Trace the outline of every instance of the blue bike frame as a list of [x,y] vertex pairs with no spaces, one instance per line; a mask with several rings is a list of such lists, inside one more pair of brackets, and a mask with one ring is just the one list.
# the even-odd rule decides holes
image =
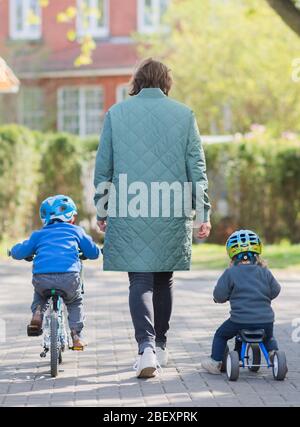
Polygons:
[[[270,361],[269,355],[263,342],[258,342],[260,343],[256,343],[259,345],[260,349],[264,356],[267,364],[266,366],[269,368],[273,366],[272,365]],[[242,367],[245,368],[245,363],[247,348],[249,345],[250,344],[243,341],[242,344],[241,355]],[[265,365],[261,365],[259,366],[263,366]]]

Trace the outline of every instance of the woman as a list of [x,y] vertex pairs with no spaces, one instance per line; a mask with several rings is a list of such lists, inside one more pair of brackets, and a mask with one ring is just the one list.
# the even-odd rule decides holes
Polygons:
[[[141,63],[132,78],[130,94],[131,98],[112,107],[106,115],[96,159],[95,178],[94,182],[96,190],[95,199],[100,230],[106,232],[104,246],[104,270],[128,272],[130,285],[129,302],[138,348],[138,357],[136,367],[136,377],[151,377],[156,374],[157,360],[163,366],[167,365],[168,357],[166,344],[172,305],[173,271],[189,270],[190,266],[193,222],[192,207],[198,213],[199,223],[198,238],[203,239],[209,236],[211,227],[209,219],[210,206],[207,194],[207,182],[204,152],[202,148],[198,129],[193,112],[186,106],[168,97],[172,84],[170,70],[163,64],[150,58]],[[191,209],[183,209],[186,201],[191,203]]]

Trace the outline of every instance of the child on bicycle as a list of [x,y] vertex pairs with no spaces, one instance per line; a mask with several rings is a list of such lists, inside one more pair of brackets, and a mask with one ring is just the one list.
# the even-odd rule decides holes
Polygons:
[[78,254],[82,252],[83,256],[89,259],[98,259],[100,251],[98,247],[80,226],[75,225],[77,214],[76,205],[70,197],[62,195],[56,195],[43,201],[40,207],[40,217],[44,225],[42,229],[33,232],[29,239],[21,243],[16,244],[11,250],[12,257],[19,260],[33,257],[33,277],[34,295],[31,309],[33,314],[31,322],[28,328],[28,335],[41,333],[44,312],[47,302],[43,295],[43,291],[54,289],[62,290],[65,296],[64,301],[68,310],[68,319],[74,348],[83,349],[85,344],[82,338],[82,331],[84,324],[84,317],[81,276],[81,262]]
[[281,288],[279,284],[261,259],[262,247],[261,241],[257,234],[249,230],[241,230],[233,233],[227,241],[226,246],[227,252],[231,260],[230,267],[226,269],[218,281],[213,294],[215,303],[221,303],[230,302],[231,309],[230,318],[223,323],[217,330],[213,340],[211,357],[202,361],[202,367],[211,374],[220,374],[221,370],[222,362],[227,345],[227,341],[235,337],[241,329],[265,329],[265,335],[264,343],[271,359],[275,351],[278,350],[278,345],[273,335],[274,313],[271,307],[271,301],[279,295]]

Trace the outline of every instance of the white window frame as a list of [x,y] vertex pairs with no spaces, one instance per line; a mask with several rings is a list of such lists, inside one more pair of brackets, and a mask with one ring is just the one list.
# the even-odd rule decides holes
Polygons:
[[[91,28],[87,30],[82,27],[82,21],[78,13],[76,20],[77,36],[80,37],[85,36],[83,35],[89,34],[94,38],[103,38],[108,36],[109,35],[110,27],[109,23],[110,19],[110,13],[109,8],[110,4],[109,0],[103,0],[104,2],[104,25],[103,27],[99,27]],[[96,0],[81,0],[77,0],[77,9],[79,12],[80,8],[80,3],[83,1],[89,2],[90,3],[90,7],[97,7]],[[95,17],[94,20],[96,19]]]
[[[19,94],[18,105],[18,122],[27,127],[31,129],[38,130],[43,130],[44,126],[45,113],[44,106],[44,100],[45,94],[43,90],[40,86],[24,86],[21,90]],[[34,109],[30,111],[25,111],[24,108],[23,100],[26,95],[28,97],[32,96],[29,91],[31,90],[33,91],[35,90],[39,91],[41,96],[41,104],[40,109]],[[31,125],[38,120],[39,125],[37,126]]]
[[122,83],[124,84],[119,84],[116,89],[116,102],[118,103],[123,101],[127,98],[124,98],[123,93],[123,92],[126,88],[127,92],[129,92],[129,84],[127,83]]
[[34,32],[31,27],[27,22],[28,14],[30,10],[30,0],[22,0],[23,4],[23,14],[22,18],[23,22],[23,30],[21,31],[17,30],[17,3],[16,5],[17,0],[9,0],[9,15],[10,33],[10,37],[15,40],[37,40],[41,38],[42,32],[42,16],[41,7],[39,4],[38,0],[36,0],[38,9],[38,15],[40,19],[40,24],[36,25],[36,29]]
[[93,89],[102,90],[103,102],[102,109],[97,110],[97,114],[99,115],[99,132],[101,127],[101,116],[104,116],[104,87],[101,85],[94,85],[74,86],[68,85],[70,86],[64,86],[59,88],[57,92],[57,125],[58,131],[62,132],[66,132],[64,125],[64,113],[61,108],[63,101],[62,99],[64,91],[70,89],[76,89],[79,94],[79,114],[78,112],[79,120],[79,131],[78,136],[83,137],[91,135],[87,133],[85,118],[86,116],[86,99],[84,91]]
[[[161,17],[159,12],[160,10],[160,1],[162,0],[151,0],[154,4],[154,24],[152,25],[146,25],[145,22],[145,1],[147,0],[138,0],[138,30],[140,33],[149,34],[153,33],[157,31],[161,28],[160,21],[161,23]],[[171,0],[169,0],[170,4]]]

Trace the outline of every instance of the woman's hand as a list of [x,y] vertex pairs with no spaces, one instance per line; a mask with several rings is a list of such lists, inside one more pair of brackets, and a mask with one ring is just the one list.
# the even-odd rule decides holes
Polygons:
[[102,220],[98,220],[100,221],[97,221],[97,224],[101,232],[105,233],[107,225],[106,221]]
[[199,239],[203,239],[207,238],[210,235],[211,227],[212,229],[211,224],[208,220],[208,222],[205,222],[200,225],[197,236]]

